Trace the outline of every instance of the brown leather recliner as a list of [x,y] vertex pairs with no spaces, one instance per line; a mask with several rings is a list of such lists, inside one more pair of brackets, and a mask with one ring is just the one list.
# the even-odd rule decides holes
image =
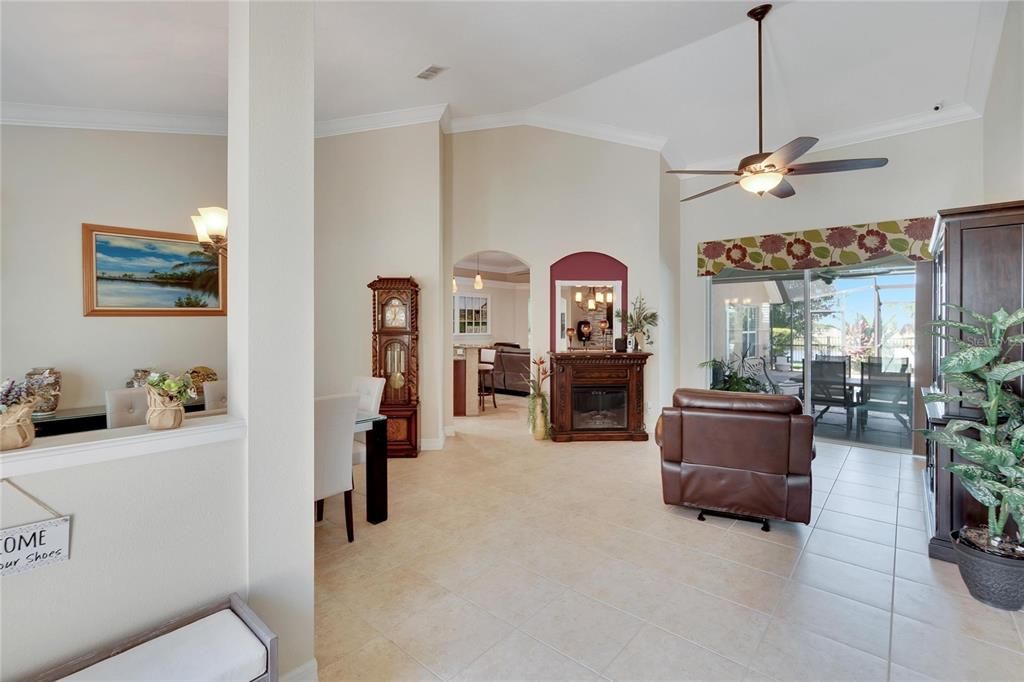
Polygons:
[[811,510],[811,462],[814,457],[812,417],[802,414],[802,405],[796,397],[679,388],[673,395],[673,407],[664,408],[656,429],[656,441],[661,446],[663,499],[665,503],[698,508],[704,511],[759,518],[768,531],[767,518],[809,523]]

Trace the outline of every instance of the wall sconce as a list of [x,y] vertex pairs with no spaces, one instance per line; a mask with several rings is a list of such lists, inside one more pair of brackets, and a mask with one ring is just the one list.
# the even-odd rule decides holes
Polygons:
[[227,242],[226,233],[228,225],[228,213],[226,209],[217,207],[198,208],[199,215],[191,216],[198,240],[203,250],[226,258],[227,252]]
[[452,279],[452,293],[456,293],[458,292],[458,288],[457,281],[455,276],[453,276]]

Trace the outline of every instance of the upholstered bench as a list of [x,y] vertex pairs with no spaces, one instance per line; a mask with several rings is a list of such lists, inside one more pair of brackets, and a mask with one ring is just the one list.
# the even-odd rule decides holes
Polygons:
[[277,682],[277,638],[235,593],[228,598],[101,651],[91,653],[46,672],[35,679],[40,680],[65,680],[105,682],[124,681],[191,680],[219,680]]

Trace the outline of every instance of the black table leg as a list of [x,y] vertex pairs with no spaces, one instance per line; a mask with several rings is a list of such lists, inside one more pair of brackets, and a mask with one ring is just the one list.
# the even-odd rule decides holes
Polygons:
[[387,449],[387,422],[384,418],[373,423],[372,430],[367,432],[366,443],[366,477],[367,519],[369,523],[376,524],[386,521],[388,517],[387,468],[388,464]]

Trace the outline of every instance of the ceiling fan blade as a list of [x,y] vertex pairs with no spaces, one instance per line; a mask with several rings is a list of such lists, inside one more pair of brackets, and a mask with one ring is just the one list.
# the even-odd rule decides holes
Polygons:
[[777,169],[781,169],[786,167],[795,160],[806,153],[818,142],[818,138],[810,137],[798,137],[777,150],[766,158],[761,164],[763,166],[772,165]]
[[849,171],[882,167],[888,163],[888,158],[867,158],[863,159],[850,159],[814,162],[794,165],[789,167],[788,175],[801,175]]
[[715,187],[700,193],[682,199],[681,202],[685,202],[722,190],[738,184],[738,179]]
[[795,195],[795,190],[791,184],[784,177],[779,184],[768,192],[778,198],[787,198]]
[[686,174],[709,175],[738,175],[737,171],[733,170],[697,170],[684,169],[680,170],[668,170],[667,173],[672,174]]

